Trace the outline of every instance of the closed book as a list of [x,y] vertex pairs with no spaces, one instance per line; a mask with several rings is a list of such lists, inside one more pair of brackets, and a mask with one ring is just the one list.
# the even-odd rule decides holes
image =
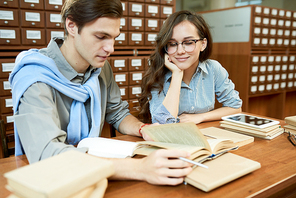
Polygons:
[[221,121],[220,124],[221,127],[234,132],[248,135],[260,138],[267,139],[272,139],[276,137],[284,132],[283,127],[282,129],[280,125],[276,125],[262,129],[255,128],[241,125],[230,122],[225,121]]
[[296,126],[290,125],[286,125],[284,126],[285,132],[289,132],[296,135]]
[[285,119],[284,119],[287,124],[294,126],[296,126],[296,116],[288,116],[290,117],[285,117]]
[[4,174],[7,179],[8,187],[12,192],[21,197],[59,198],[72,196],[82,191],[87,188],[92,186],[114,174],[114,169],[111,161],[92,156],[78,151],[71,150],[38,162],[9,172]]
[[208,166],[208,169],[203,168],[197,166],[190,174],[186,176],[185,181],[189,184],[194,186],[206,192],[208,192],[214,189],[230,182],[234,180],[252,172],[260,168],[261,164],[258,162],[236,155],[232,153],[225,153],[225,154],[213,160],[207,161],[203,164]]

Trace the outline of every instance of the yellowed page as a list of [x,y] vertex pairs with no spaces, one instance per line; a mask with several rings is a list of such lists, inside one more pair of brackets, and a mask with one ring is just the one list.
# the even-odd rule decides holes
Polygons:
[[145,127],[143,128],[143,132],[145,133],[155,141],[158,142],[164,142],[178,144],[190,145],[200,147],[204,147],[208,149],[209,150],[211,150],[210,146],[207,141],[203,134],[199,131],[198,127],[193,123],[175,123],[173,124],[166,124],[154,126]]
[[208,141],[212,149],[212,151],[214,154],[218,154],[216,153],[221,152],[225,150],[228,150],[229,148],[236,147],[236,146],[233,142],[232,140],[226,139],[210,139],[206,140]]
[[254,137],[247,135],[242,134],[233,132],[231,131],[220,128],[214,127],[210,127],[206,128],[200,129],[201,133],[203,133],[207,138],[209,137],[213,139],[229,139],[233,141],[235,145],[238,145],[239,147],[243,146],[252,142],[254,142]]
[[136,142],[139,143],[141,145],[146,145],[149,147],[139,147],[134,153],[134,154],[147,155],[156,150],[161,148],[168,149],[183,150],[191,154],[190,159],[194,159],[199,156],[203,155],[207,155],[207,156],[211,155],[211,152],[207,150],[203,147],[191,146],[192,145],[177,144],[161,142],[146,141],[142,141],[140,142]]

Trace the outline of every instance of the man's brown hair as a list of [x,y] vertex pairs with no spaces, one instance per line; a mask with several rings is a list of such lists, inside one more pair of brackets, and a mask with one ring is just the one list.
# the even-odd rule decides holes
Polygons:
[[62,21],[64,23],[64,27],[66,35],[67,37],[68,33],[65,24],[67,18],[68,18],[75,23],[78,27],[78,33],[79,33],[86,23],[90,22],[100,17],[104,17],[121,18],[123,14],[122,4],[121,4],[120,0],[66,0],[63,6],[61,11]]

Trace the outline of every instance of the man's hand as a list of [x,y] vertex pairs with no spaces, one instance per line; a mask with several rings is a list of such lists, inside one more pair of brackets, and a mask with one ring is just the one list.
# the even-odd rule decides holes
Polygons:
[[152,184],[163,185],[177,185],[183,182],[186,175],[187,175],[192,171],[191,164],[177,158],[182,157],[186,158],[189,157],[187,152],[178,150],[169,150],[161,149],[152,153],[147,157],[141,159],[140,167],[137,168],[138,173],[142,179]]
[[[141,130],[142,136],[144,140],[149,141],[155,141],[153,139],[148,136],[148,135],[143,132],[143,130]],[[159,125],[159,123],[155,123],[153,124],[147,125],[142,128],[153,126]]]

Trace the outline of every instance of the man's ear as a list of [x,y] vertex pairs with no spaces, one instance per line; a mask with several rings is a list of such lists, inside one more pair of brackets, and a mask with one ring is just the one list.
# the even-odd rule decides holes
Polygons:
[[77,28],[76,23],[71,20],[72,19],[66,18],[66,27],[69,35],[70,35],[74,36],[77,30]]
[[202,41],[202,46],[201,51],[204,51],[206,49],[207,45],[207,39],[205,37]]

